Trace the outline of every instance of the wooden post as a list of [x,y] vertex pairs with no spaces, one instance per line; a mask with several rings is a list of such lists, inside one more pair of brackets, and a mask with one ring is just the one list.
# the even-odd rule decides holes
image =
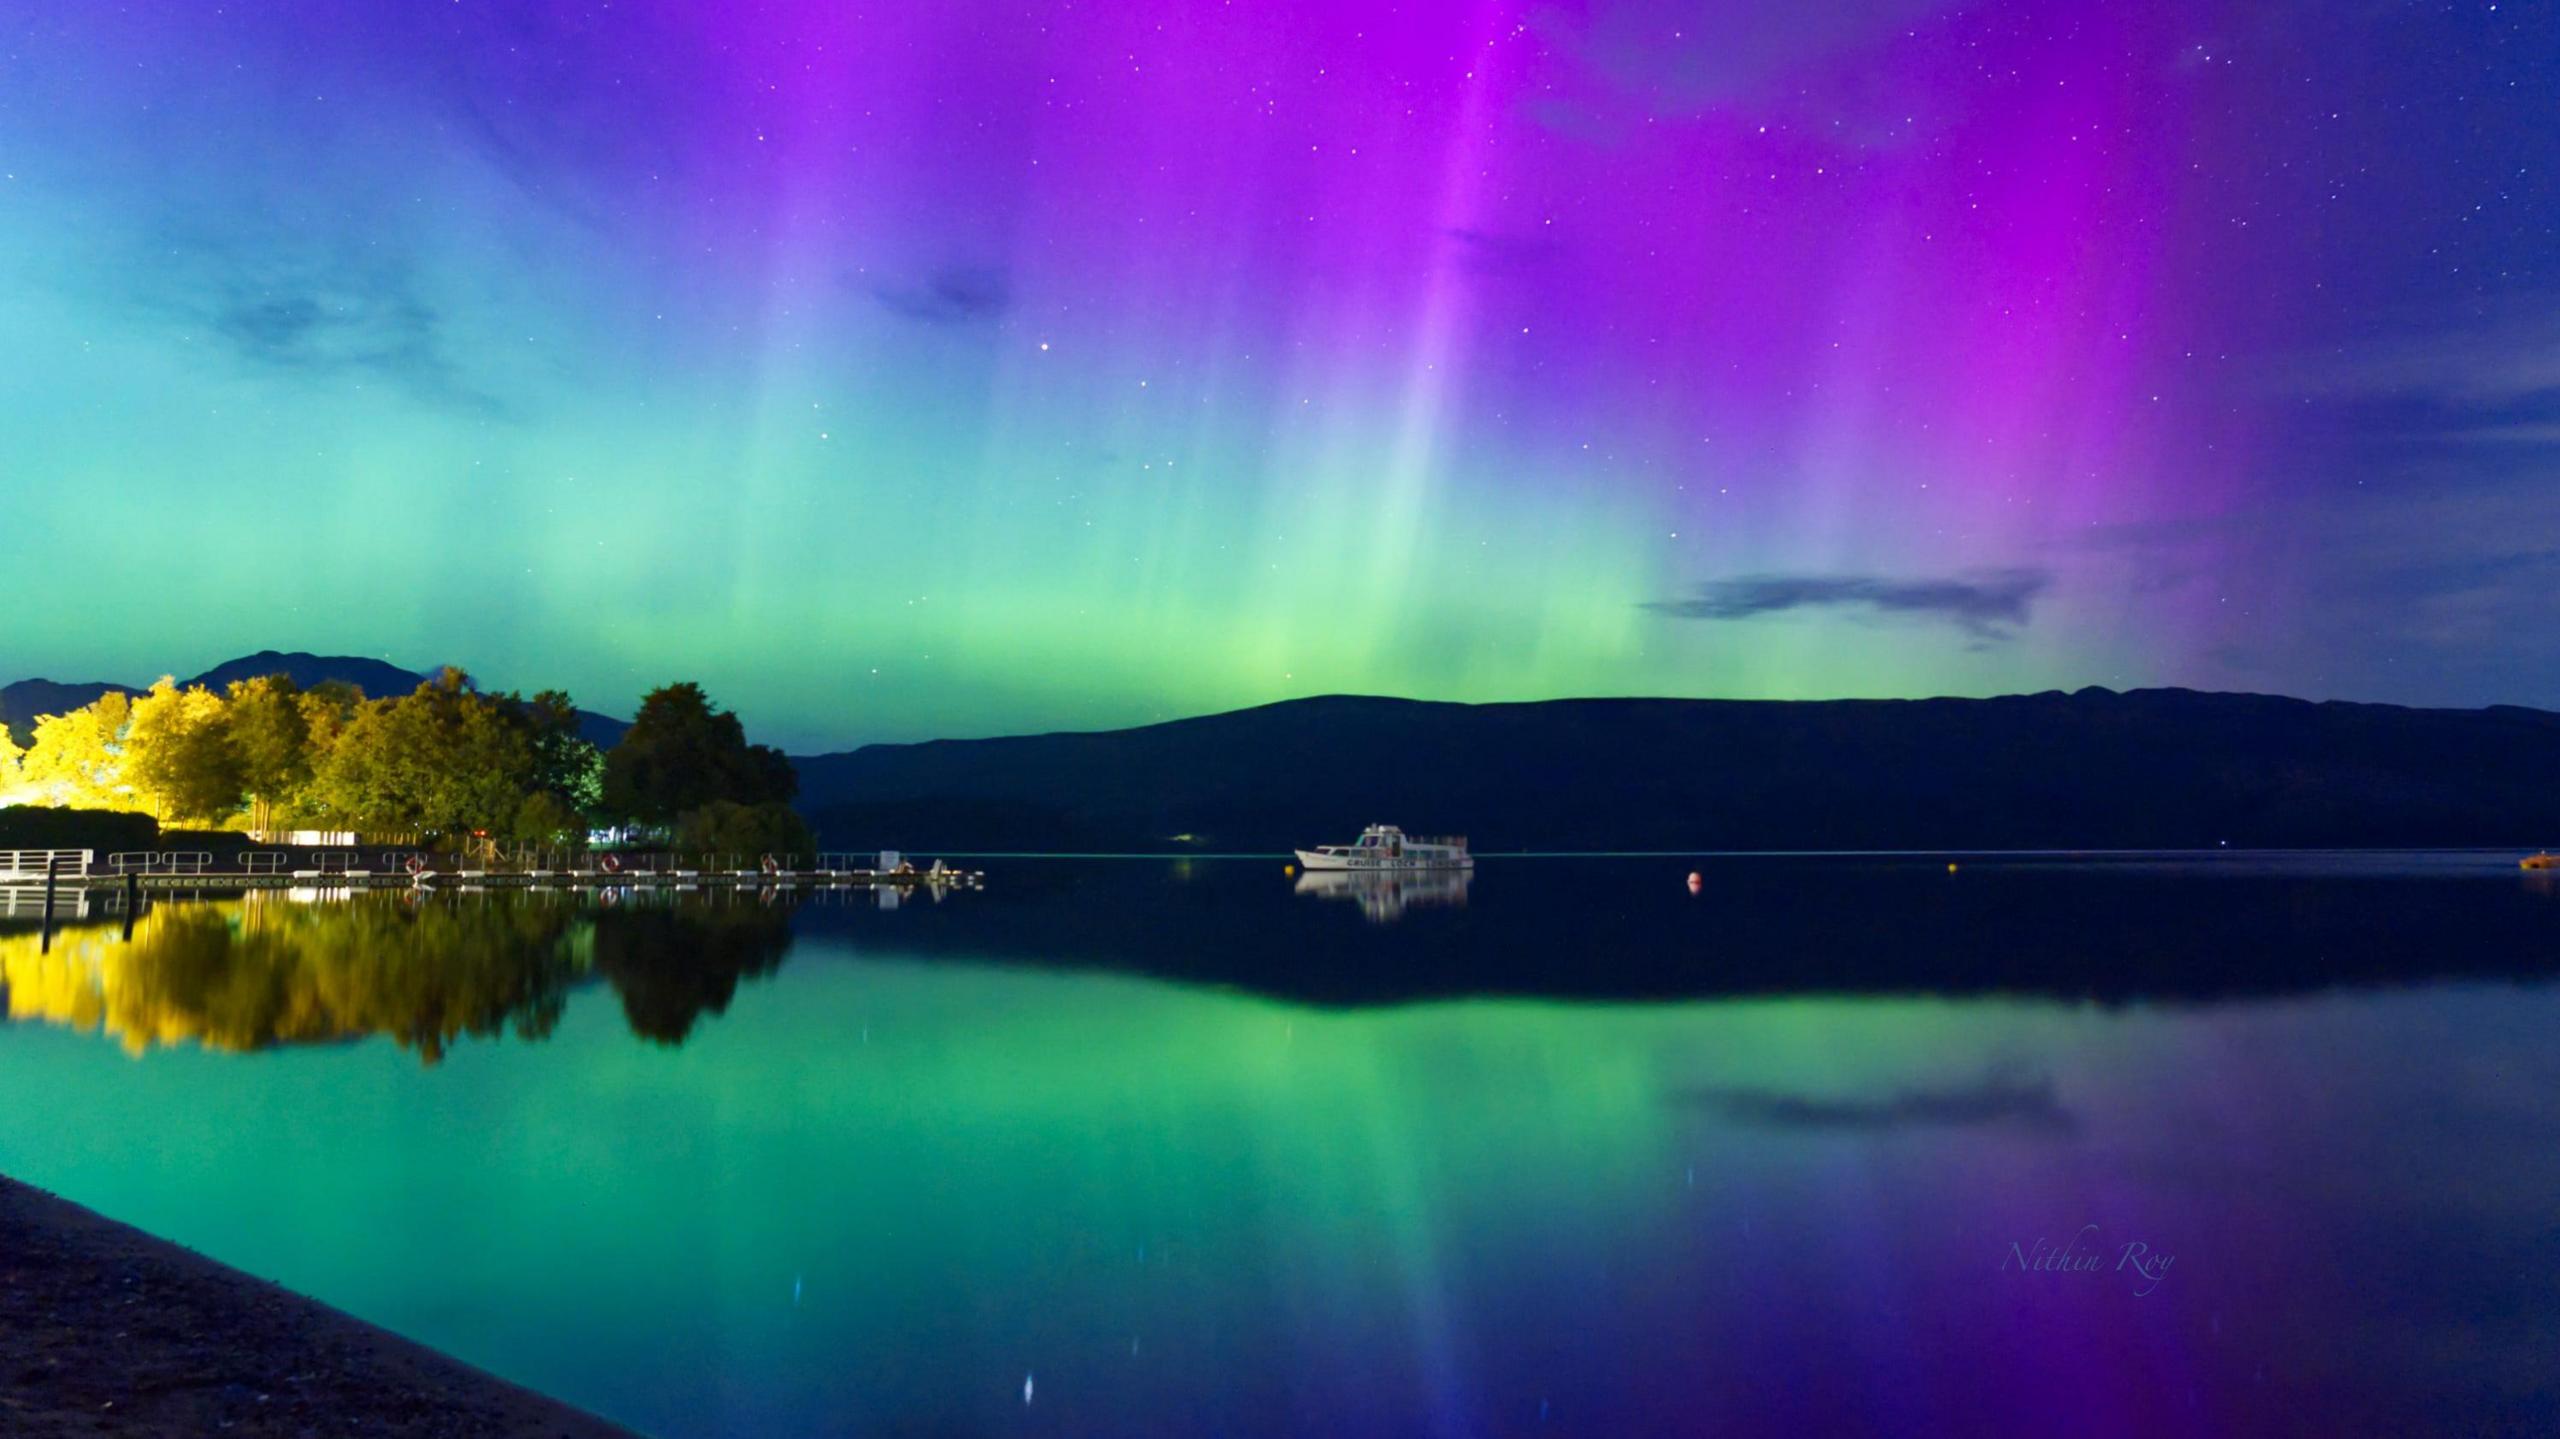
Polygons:
[[45,886],[41,921],[40,952],[49,953],[56,911],[57,880],[61,861],[60,855],[49,853],[47,858]]
[[129,942],[132,937],[141,897],[141,890],[138,873],[129,871],[124,875],[125,911],[123,926],[123,938]]

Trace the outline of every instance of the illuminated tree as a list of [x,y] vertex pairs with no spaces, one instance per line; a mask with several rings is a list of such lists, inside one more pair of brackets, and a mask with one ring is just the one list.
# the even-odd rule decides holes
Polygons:
[[[24,752],[0,729],[0,802],[146,811],[169,820],[224,822],[241,815],[262,835],[296,821],[364,831],[551,842],[580,834],[600,803],[607,765],[600,751],[577,734],[581,716],[565,692],[483,695],[459,669],[447,669],[406,695],[369,700],[352,685],[328,681],[304,689],[282,674],[245,678],[221,694],[164,677],[139,698],[115,691],[79,711],[41,718]],[[788,796],[794,780],[779,752],[746,744],[736,718],[714,710],[693,685],[655,695],[661,769],[649,771],[659,789],[693,795],[690,762],[707,764],[709,797],[763,803]],[[665,811],[669,819],[707,800]]]
[[263,834],[275,829],[278,806],[310,782],[314,761],[312,713],[305,695],[288,676],[276,675],[238,681],[230,687],[225,719],[239,784],[249,800],[251,829]]
[[125,757],[123,740],[130,717],[130,704],[124,693],[111,691],[92,704],[60,715],[40,716],[20,764],[20,782],[49,805],[130,811],[149,808],[124,776]]
[[452,836],[510,825],[535,776],[535,738],[511,699],[503,701],[475,694],[462,670],[448,668],[406,696],[360,704],[319,769],[313,788],[314,800],[332,814],[374,831],[417,830]]
[[140,699],[132,702],[125,737],[125,776],[158,818],[218,821],[239,808],[244,792],[241,767],[230,742],[222,697],[199,685],[180,689],[165,675]]

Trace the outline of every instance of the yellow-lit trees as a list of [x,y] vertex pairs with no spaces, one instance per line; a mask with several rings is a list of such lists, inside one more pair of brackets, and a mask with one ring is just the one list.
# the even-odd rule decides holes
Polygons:
[[286,675],[276,675],[240,680],[230,687],[224,720],[240,787],[248,799],[250,829],[264,835],[276,828],[277,808],[311,782],[314,761],[313,738],[315,713],[326,723],[330,712],[326,700],[317,705]]
[[379,830],[417,830],[452,835],[511,826],[538,770],[535,737],[511,701],[476,694],[461,670],[448,668],[407,696],[361,703],[317,770],[311,793],[317,805],[357,827]]
[[130,717],[131,703],[123,693],[111,691],[92,704],[60,715],[39,716],[20,766],[20,784],[47,805],[134,811],[149,808],[126,777],[123,739]]
[[240,761],[232,742],[223,697],[202,686],[179,687],[165,675],[141,698],[132,702],[124,743],[124,775],[156,817],[163,821],[192,820],[218,823],[240,808],[245,788]]
[[579,712],[563,693],[483,695],[460,670],[448,669],[407,695],[368,701],[354,686],[329,681],[303,690],[284,674],[244,679],[221,694],[164,677],[142,696],[112,692],[88,707],[37,721],[33,745],[22,755],[0,734],[0,802],[142,811],[169,821],[232,823],[241,817],[263,834],[300,820],[363,831],[524,837],[551,844],[581,833],[604,767],[598,751],[578,735]]

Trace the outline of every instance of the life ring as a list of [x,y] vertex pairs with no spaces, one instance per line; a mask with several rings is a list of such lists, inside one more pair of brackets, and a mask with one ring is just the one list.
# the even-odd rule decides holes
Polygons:
[[425,872],[426,866],[424,858],[420,855],[412,854],[406,861],[404,866],[407,873],[414,877]]
[[604,871],[609,874],[618,874],[622,872],[622,863],[618,855],[608,854],[601,859],[601,865]]
[[760,865],[762,872],[768,875],[778,875],[781,871],[781,867],[773,854],[767,853],[761,857]]

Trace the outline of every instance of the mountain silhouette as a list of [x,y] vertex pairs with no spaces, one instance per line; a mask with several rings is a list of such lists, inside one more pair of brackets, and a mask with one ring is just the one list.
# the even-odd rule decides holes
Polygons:
[[877,746],[798,760],[802,807],[832,846],[962,850],[1279,851],[1351,838],[1368,822],[1469,835],[1478,851],[1531,850],[2543,845],[2560,836],[2560,714],[2528,709],[2438,710],[2162,689],[2123,693],[2094,689],[1981,699],[1798,701],[1600,699],[1473,705],[1348,696],[1313,698],[1127,730]]

